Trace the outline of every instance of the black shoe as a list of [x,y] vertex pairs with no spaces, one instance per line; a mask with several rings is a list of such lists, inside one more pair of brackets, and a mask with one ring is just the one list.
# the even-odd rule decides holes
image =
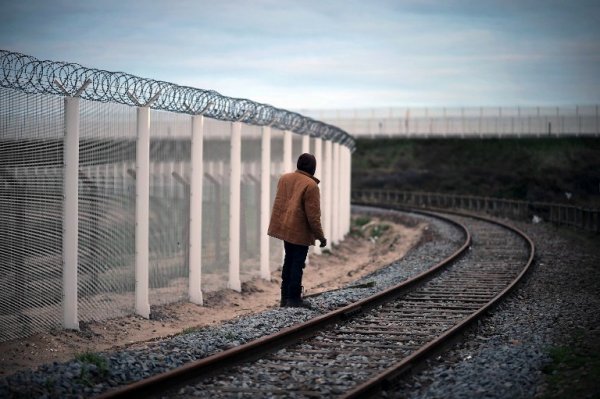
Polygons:
[[285,307],[289,307],[304,308],[312,310],[314,310],[314,307],[309,303],[299,298],[295,299],[288,299],[285,305]]

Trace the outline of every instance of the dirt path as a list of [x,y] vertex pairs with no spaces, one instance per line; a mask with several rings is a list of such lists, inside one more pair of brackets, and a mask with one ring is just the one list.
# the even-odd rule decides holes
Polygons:
[[[280,270],[272,272],[271,282],[255,279],[243,284],[241,293],[230,290],[224,290],[206,294],[203,306],[182,302],[152,308],[153,321],[136,316],[131,316],[90,323],[81,323],[79,332],[62,330],[39,334],[24,339],[0,343],[0,375],[6,375],[27,368],[33,368],[46,363],[66,361],[81,353],[105,351],[134,346],[144,342],[164,339],[188,329],[212,325],[240,316],[255,313],[278,306],[280,291]],[[386,221],[358,215],[354,220],[352,233],[329,253],[318,255],[311,254],[304,273],[303,283],[306,295],[337,288],[368,274],[404,256],[408,250],[418,243],[426,225]]]

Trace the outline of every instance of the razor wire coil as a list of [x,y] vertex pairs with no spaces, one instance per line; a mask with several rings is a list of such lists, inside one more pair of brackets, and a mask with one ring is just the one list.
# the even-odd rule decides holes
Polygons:
[[102,102],[113,102],[133,106],[149,106],[154,109],[194,115],[199,114],[215,119],[226,121],[238,121],[248,124],[271,127],[313,137],[318,137],[342,144],[354,152],[355,144],[353,137],[341,129],[298,113],[241,98],[227,97],[215,91],[195,88],[157,80],[144,78],[122,72],[113,72],[85,67],[75,63],[40,60],[34,57],[15,52],[0,50],[0,87],[18,90],[30,94],[73,95],[77,93],[83,99]]

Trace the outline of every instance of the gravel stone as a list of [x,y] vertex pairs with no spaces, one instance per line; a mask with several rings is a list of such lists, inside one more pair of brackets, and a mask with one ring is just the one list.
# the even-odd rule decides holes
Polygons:
[[548,350],[553,346],[572,344],[574,336],[583,334],[590,341],[600,341],[600,292],[598,284],[600,280],[600,250],[584,240],[579,239],[576,233],[565,228],[560,229],[546,223],[534,224],[510,222],[530,236],[536,245],[537,259],[530,271],[512,293],[481,321],[465,335],[463,339],[434,360],[430,360],[423,370],[402,381],[385,393],[385,397],[418,399],[441,398],[531,398],[543,393],[545,388],[543,369],[549,362]]
[[[548,361],[547,348],[568,341],[575,331],[585,330],[600,338],[598,329],[600,301],[597,283],[600,279],[599,251],[586,248],[574,237],[562,234],[547,223],[517,225],[531,236],[538,247],[537,263],[521,285],[487,317],[469,332],[462,341],[430,362],[423,371],[399,383],[383,396],[390,397],[429,398],[517,398],[534,397],[542,384],[542,368]],[[0,379],[0,398],[21,397],[73,398],[94,396],[109,389],[176,368],[184,364],[245,343],[366,297],[396,284],[432,266],[455,251],[464,240],[460,231],[454,226],[416,214],[392,213],[364,207],[354,207],[353,211],[398,218],[411,223],[427,220],[430,224],[422,242],[402,259],[348,285],[375,282],[374,286],[366,288],[349,288],[330,292],[307,299],[317,310],[298,308],[271,309],[255,315],[238,318],[215,327],[208,327],[162,341],[150,343],[141,349],[102,353],[108,365],[108,372],[77,361],[46,364],[36,370],[20,372]],[[305,379],[307,386],[325,383],[323,372],[319,375],[306,367],[298,372],[298,377]],[[186,387],[184,394],[200,393],[194,387]],[[330,395],[341,393],[340,387],[330,387]],[[348,382],[356,379],[358,375],[348,375]],[[231,381],[222,381],[222,386],[229,386]]]

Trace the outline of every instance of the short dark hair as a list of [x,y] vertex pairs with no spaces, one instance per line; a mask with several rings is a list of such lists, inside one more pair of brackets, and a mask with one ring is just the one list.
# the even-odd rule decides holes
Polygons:
[[311,174],[309,175],[314,175],[314,174],[316,170],[316,158],[311,154],[307,153],[303,153],[303,154],[299,156],[297,163],[297,169],[305,172]]

